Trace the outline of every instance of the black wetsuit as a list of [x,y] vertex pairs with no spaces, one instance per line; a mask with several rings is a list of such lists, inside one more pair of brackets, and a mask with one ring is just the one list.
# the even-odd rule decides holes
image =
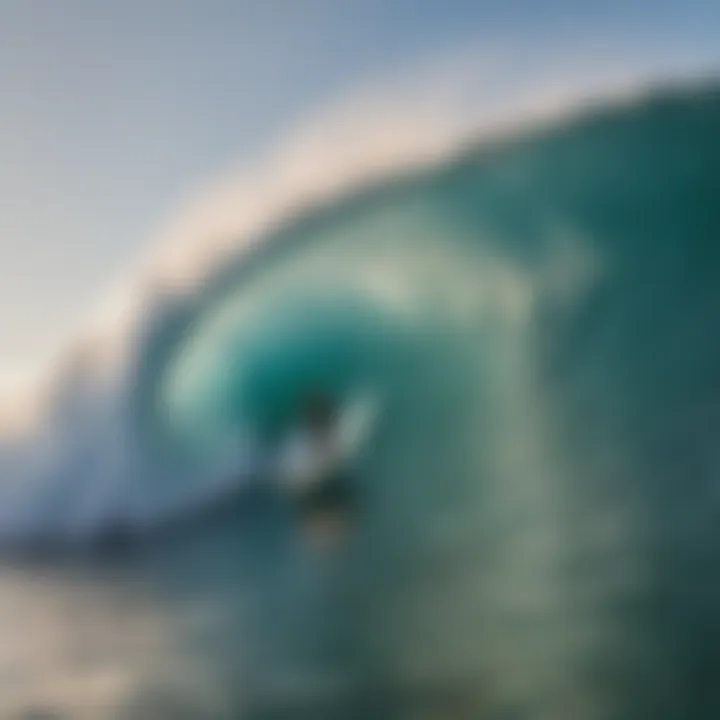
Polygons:
[[349,473],[345,472],[336,472],[299,494],[296,502],[300,513],[304,515],[311,515],[316,513],[333,512],[339,512],[347,515],[354,514],[358,509],[358,499],[355,484]]

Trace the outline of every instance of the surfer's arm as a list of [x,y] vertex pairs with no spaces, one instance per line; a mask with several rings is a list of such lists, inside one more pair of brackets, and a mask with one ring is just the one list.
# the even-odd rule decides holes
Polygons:
[[363,446],[369,439],[372,428],[378,412],[376,403],[369,398],[365,398],[352,405],[343,413],[338,430],[339,436],[338,454],[340,460],[345,461],[353,458],[359,453]]

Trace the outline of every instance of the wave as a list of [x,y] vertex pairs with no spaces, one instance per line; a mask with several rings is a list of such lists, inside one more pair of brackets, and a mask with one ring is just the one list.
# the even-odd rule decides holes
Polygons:
[[[153,266],[111,337],[80,344],[53,381],[40,420],[23,436],[7,441],[2,456],[0,535],[10,541],[41,535],[83,540],[118,524],[140,531],[234,493],[255,472],[251,451],[232,449],[244,432],[271,437],[290,422],[300,395],[307,387],[321,385],[345,397],[369,387],[388,403],[379,440],[364,454],[362,471],[369,487],[401,490],[393,477],[412,478],[414,502],[424,505],[451,491],[475,508],[491,477],[514,478],[502,492],[525,493],[528,476],[555,475],[567,483],[583,462],[595,473],[605,454],[643,460],[636,428],[617,438],[619,425],[668,399],[657,389],[663,371],[682,398],[716,384],[709,363],[717,351],[709,324],[715,320],[712,240],[718,227],[709,207],[718,168],[714,160],[720,99],[715,83],[688,83],[572,112],[519,113],[525,125],[488,140],[472,142],[467,129],[437,128],[418,144],[399,144],[343,174],[336,164],[312,174],[313,152],[302,158],[303,175],[280,172],[282,193],[259,181],[248,193],[256,214],[208,225],[208,216],[225,217],[214,204],[181,226],[201,250],[167,256],[161,272]],[[586,431],[576,430],[588,456],[568,449],[559,415],[581,414]],[[545,503],[562,491],[547,479],[540,482]],[[693,319],[684,331],[674,324],[680,307]],[[441,491],[435,486],[449,472],[456,479]],[[681,372],[693,370],[696,386],[689,388]],[[384,133],[384,146],[403,134]],[[618,394],[616,406],[608,406],[609,392]],[[405,521],[423,514],[415,507]]]

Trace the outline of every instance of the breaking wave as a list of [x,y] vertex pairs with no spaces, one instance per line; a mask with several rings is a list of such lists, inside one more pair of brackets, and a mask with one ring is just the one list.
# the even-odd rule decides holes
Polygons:
[[[275,208],[269,224],[244,216],[232,242],[215,243],[213,237],[165,274],[155,272],[115,341],[79,346],[54,383],[42,417],[27,435],[5,443],[0,533],[11,540],[39,535],[86,538],[108,526],[149,527],[240,490],[255,469],[252,438],[271,436],[290,423],[299,396],[308,386],[326,386],[344,398],[371,391],[384,399],[380,433],[361,458],[361,473],[367,489],[410,535],[427,527],[427,514],[458,502],[478,518],[489,495],[503,501],[512,513],[535,502],[535,533],[559,534],[564,505],[582,483],[611,496],[675,494],[678,474],[687,488],[712,494],[719,461],[711,429],[716,423],[720,343],[717,339],[718,216],[713,207],[718,174],[720,94],[710,82],[654,92],[514,130],[491,142],[461,143],[453,132],[416,153],[400,148],[382,168],[370,163],[344,187],[333,170],[311,175],[310,190]],[[617,518],[623,532],[635,533],[643,523]]]

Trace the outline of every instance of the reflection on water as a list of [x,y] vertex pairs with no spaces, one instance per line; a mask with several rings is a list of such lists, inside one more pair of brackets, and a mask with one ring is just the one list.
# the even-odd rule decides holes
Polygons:
[[[0,718],[176,718],[297,717],[306,710],[313,717],[394,717],[399,707],[444,708],[445,717],[471,717],[477,701],[461,677],[434,677],[427,658],[390,656],[387,649],[403,640],[389,631],[401,634],[404,623],[383,587],[382,573],[393,564],[374,555],[373,582],[362,576],[364,540],[358,536],[344,548],[319,554],[314,544],[300,541],[285,511],[271,495],[257,492],[208,526],[166,536],[151,545],[129,549],[127,554],[7,564],[0,569],[0,614],[4,641],[0,657]],[[387,580],[427,593],[426,568],[395,565]],[[407,592],[395,601],[407,603]]]
[[46,717],[91,718],[235,717],[239,711],[254,712],[266,705],[295,708],[319,695],[326,701],[351,691],[350,658],[341,641],[342,563],[339,557],[322,557],[289,537],[290,523],[272,497],[257,495],[246,499],[226,517],[217,519],[212,530],[162,539],[152,548],[131,548],[126,556],[75,558],[49,564],[44,561],[7,565],[0,570],[0,616],[4,625],[0,664],[0,717]]
[[0,577],[0,613],[3,624],[3,644],[0,656],[0,705],[3,717],[23,717],[23,713],[57,712],[60,717],[108,717],[150,677],[172,657],[166,623],[153,600],[150,589],[120,578],[101,578],[95,573],[78,567],[60,568],[3,568]]

